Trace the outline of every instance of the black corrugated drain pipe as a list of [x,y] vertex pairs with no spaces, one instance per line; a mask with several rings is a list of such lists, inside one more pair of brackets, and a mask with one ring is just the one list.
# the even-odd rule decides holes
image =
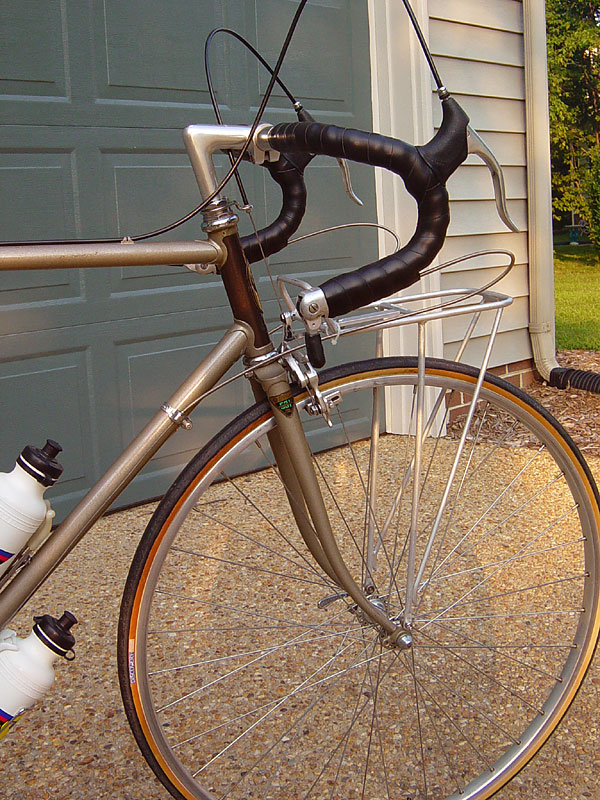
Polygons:
[[593,393],[600,394],[600,374],[589,371],[570,368],[555,368],[551,370],[548,382],[550,386],[561,389],[566,389],[571,388],[585,390]]

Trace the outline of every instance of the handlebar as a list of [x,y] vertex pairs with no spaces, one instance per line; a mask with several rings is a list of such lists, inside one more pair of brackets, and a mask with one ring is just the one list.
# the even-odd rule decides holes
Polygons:
[[283,249],[287,246],[289,239],[297,230],[305,213],[307,193],[303,175],[305,167],[313,158],[312,154],[298,153],[286,156],[282,154],[277,162],[265,162],[264,165],[282,189],[282,208],[276,220],[267,227],[254,234],[242,237],[241,241],[246,257],[251,264]]
[[[283,154],[323,154],[386,168],[402,177],[408,192],[416,199],[418,207],[417,227],[410,241],[398,252],[355,270],[332,278],[319,287],[324,296],[328,316],[335,317],[392,294],[416,282],[421,271],[429,265],[442,247],[449,222],[449,203],[445,182],[468,155],[467,135],[468,117],[455,100],[448,96],[442,100],[443,118],[441,127],[429,143],[420,148],[383,135],[312,122],[285,123],[274,126],[267,134],[268,145]],[[284,207],[292,205],[285,184],[281,183],[284,195]],[[280,214],[279,238],[285,239],[285,222]],[[292,181],[296,191],[299,187]]]

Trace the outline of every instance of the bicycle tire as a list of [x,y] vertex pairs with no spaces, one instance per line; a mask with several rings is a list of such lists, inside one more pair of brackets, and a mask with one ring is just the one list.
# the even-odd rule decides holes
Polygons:
[[[599,495],[587,465],[567,433],[539,404],[511,385],[488,373],[485,378],[428,570],[421,582],[411,650],[390,649],[366,618],[331,586],[303,547],[263,436],[273,422],[267,403],[258,403],[227,426],[193,458],[159,504],[141,540],[126,583],[119,625],[119,676],[126,713],[141,750],[160,781],[176,798],[363,798],[394,800],[425,798],[488,799],[531,760],[565,714],[591,662],[599,632]],[[330,440],[315,460],[339,546],[358,581],[366,575],[361,549],[369,517],[388,540],[379,548],[374,597],[392,615],[402,606],[408,508],[398,494],[398,482],[406,483],[401,497],[410,496],[412,434],[382,433],[376,453],[380,476],[374,491],[365,473],[370,461],[368,405],[403,385],[405,407],[414,409],[417,359],[387,358],[334,367],[320,376],[324,397],[342,399],[332,410],[332,429],[305,413],[306,396],[298,391],[295,398],[312,440],[322,428]],[[477,381],[476,369],[430,358],[425,372],[429,394],[444,400],[425,445],[420,480],[420,540],[426,541],[466,419],[462,411],[450,411],[453,401],[467,402]],[[251,450],[266,458],[266,468],[237,476]]]

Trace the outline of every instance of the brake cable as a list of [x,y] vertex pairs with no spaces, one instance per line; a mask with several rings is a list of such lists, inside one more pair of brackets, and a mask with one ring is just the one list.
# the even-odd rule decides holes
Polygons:
[[[247,140],[234,161],[231,155],[232,166],[215,191],[199,205],[178,220],[154,231],[133,236],[86,239],[67,239],[0,242],[0,246],[66,244],[87,244],[120,243],[124,238],[132,242],[145,240],[171,231],[193,218],[204,209],[221,191],[238,169],[248,149],[276,83],[280,85],[291,100],[292,97],[278,77],[283,62],[300,18],[308,0],[301,0],[289,27],[277,61],[273,70],[244,38],[234,32],[230,33],[248,47],[271,73],[271,78],[250,130]],[[409,0],[402,0],[431,71],[439,91],[444,86],[416,16]],[[238,177],[238,182],[243,200],[246,196]],[[229,33],[229,29],[216,29],[208,36],[221,31]],[[218,113],[216,97],[213,105]],[[243,201],[247,204],[247,198]]]
[[436,66],[430,50],[427,44],[418,20],[409,0],[402,0],[425,57],[429,66],[438,90],[443,89],[444,85]]
[[[221,27],[212,30],[206,38],[204,52],[204,64],[208,90],[217,122],[222,125],[223,121],[218,104],[211,74],[209,52],[212,41],[216,34],[223,33],[231,36],[236,39],[246,47],[273,77],[274,70],[253,45],[244,37],[232,29]],[[288,89],[284,82],[276,75],[276,81],[295,109],[301,106]],[[239,171],[236,166],[235,176],[241,196],[243,205],[247,207],[249,203]],[[227,151],[232,168],[234,164],[234,156],[231,150]]]
[[171,231],[194,217],[205,208],[218,195],[234,174],[246,154],[270,98],[299,20],[308,0],[301,0],[290,25],[262,101],[253,122],[247,139],[230,169],[217,188],[202,203],[175,222],[154,231],[133,236],[86,239],[68,239],[23,241],[11,242],[0,242],[0,246],[66,244],[95,244],[110,243],[117,244],[122,242],[124,238],[132,242],[145,240]]

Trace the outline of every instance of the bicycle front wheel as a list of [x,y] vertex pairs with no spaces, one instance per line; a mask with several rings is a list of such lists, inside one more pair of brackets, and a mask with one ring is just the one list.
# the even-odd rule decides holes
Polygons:
[[[427,361],[425,435],[415,463],[416,359],[395,358],[363,362],[325,371],[320,386],[332,407],[332,428],[306,413],[307,396],[295,398],[314,452],[314,462],[339,548],[356,581],[369,590],[371,601],[398,621],[405,611],[411,518],[416,531],[413,573],[416,577],[410,648],[388,647],[380,630],[317,567],[300,536],[266,437],[275,425],[267,403],[257,405],[226,427],[188,465],[156,510],[137,551],[126,586],[119,631],[119,672],[126,710],[137,742],[158,777],[176,798],[289,799],[310,798],[388,800],[490,797],[525,765],[552,732],[571,703],[592,658],[599,630],[598,595],[599,511],[597,490],[583,459],[563,429],[537,403],[495,376],[486,376],[469,425],[465,421],[478,374],[471,368],[443,361]],[[384,412],[396,394],[405,409],[404,429],[393,432]]]

